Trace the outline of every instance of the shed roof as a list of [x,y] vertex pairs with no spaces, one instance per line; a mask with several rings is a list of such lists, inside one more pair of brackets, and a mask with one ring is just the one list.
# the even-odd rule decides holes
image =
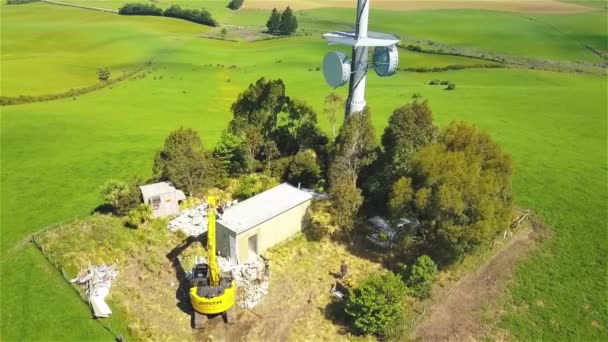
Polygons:
[[221,217],[218,221],[221,225],[238,234],[248,230],[305,202],[312,199],[312,195],[296,188],[286,183],[284,183],[226,209]]
[[181,191],[177,189],[168,182],[161,182],[157,183],[145,185],[139,187],[141,191],[143,198],[146,199],[156,196],[159,196],[163,194],[170,193],[177,191]]

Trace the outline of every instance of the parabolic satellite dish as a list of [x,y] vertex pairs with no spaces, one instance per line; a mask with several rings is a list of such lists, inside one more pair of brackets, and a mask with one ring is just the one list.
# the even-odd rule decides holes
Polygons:
[[343,52],[334,51],[326,54],[323,61],[323,71],[324,77],[327,83],[333,88],[341,86],[347,83],[350,77],[351,67],[351,61]]
[[392,45],[384,47],[376,47],[374,50],[372,62],[374,69],[378,76],[383,77],[387,77],[393,75],[396,71],[398,64],[398,53],[397,49],[395,45]]

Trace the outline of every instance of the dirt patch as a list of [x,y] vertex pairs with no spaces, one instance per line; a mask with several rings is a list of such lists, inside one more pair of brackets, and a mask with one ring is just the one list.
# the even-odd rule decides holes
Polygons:
[[[523,13],[534,13],[557,14],[579,13],[593,11],[596,9],[576,4],[548,0],[544,1],[499,1],[471,0],[465,1],[461,0],[449,1],[443,0],[415,1],[383,0],[374,0],[372,4],[374,9],[381,9],[407,11],[449,9],[475,9],[499,11]],[[301,1],[271,0],[248,0],[245,4],[245,8],[258,9],[284,8],[288,5],[294,9],[303,10],[308,9],[333,7],[342,8],[352,8],[356,6],[356,1],[348,0]]]
[[455,341],[478,340],[492,333],[488,324],[484,324],[488,314],[492,316],[496,315],[496,309],[507,286],[512,277],[513,271],[518,261],[523,257],[535,246],[536,242],[548,231],[537,218],[530,217],[530,225],[521,227],[508,242],[503,245],[497,253],[483,266],[476,272],[465,276],[453,285],[440,290],[436,293],[425,318],[414,330],[413,339],[428,341]]

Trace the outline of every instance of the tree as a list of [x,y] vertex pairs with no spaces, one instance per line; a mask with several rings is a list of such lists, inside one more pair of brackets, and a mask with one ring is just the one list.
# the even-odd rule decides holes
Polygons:
[[453,262],[480,245],[488,242],[508,225],[512,207],[511,178],[512,171],[511,160],[488,135],[480,132],[473,126],[462,123],[453,123],[440,133],[438,142],[427,145],[417,153],[412,163],[412,185],[414,193],[411,205],[424,233],[428,240],[426,248],[435,261],[443,263]]
[[275,33],[279,32],[279,30],[281,23],[281,14],[275,7],[272,11],[270,16],[266,24],[269,33]]
[[411,185],[412,179],[405,177],[400,177],[393,185],[391,191],[389,195],[388,208],[391,219],[398,219],[405,216],[409,216],[412,212],[411,205],[414,193]]
[[389,272],[379,275],[370,275],[360,286],[350,293],[345,302],[345,313],[352,318],[353,327],[364,334],[382,335],[387,327],[402,315],[403,300],[407,292],[407,288],[398,275]]
[[395,109],[389,119],[388,125],[385,129],[381,139],[386,162],[389,164],[385,166],[392,173],[391,182],[402,176],[407,176],[410,170],[411,160],[413,156],[419,149],[433,141],[437,134],[437,129],[433,122],[432,112],[427,101],[420,102],[416,101],[396,109]]
[[205,186],[213,185],[218,176],[218,172],[222,170],[208,152],[204,150],[203,145],[197,132],[191,129],[181,128],[169,134],[165,142],[163,149],[157,153],[154,163],[153,172],[156,177],[161,180],[169,180],[178,188],[183,189],[187,194],[191,195]]
[[437,129],[433,124],[432,112],[426,100],[422,102],[415,101],[414,102],[395,109],[389,119],[388,124],[381,137],[382,151],[375,163],[364,170],[365,181],[362,185],[368,205],[372,206],[378,211],[382,212],[388,208],[382,206],[388,202],[387,196],[391,190],[391,186],[401,177],[411,177],[411,161],[415,153],[422,147],[435,140],[437,133]]
[[240,8],[243,4],[244,0],[231,0],[227,6],[229,8],[233,10],[236,10]]
[[254,171],[263,165],[269,166],[274,159],[294,155],[301,150],[312,148],[323,157],[326,153],[324,148],[328,141],[326,137],[317,126],[317,116],[310,106],[301,101],[293,100],[286,95],[284,83],[280,80],[267,80],[262,78],[249,86],[247,90],[240,94],[232,106],[233,118],[229,124],[229,133],[241,139],[240,151],[243,152],[244,169],[249,172]]
[[298,26],[297,19],[288,5],[285,10],[281,13],[280,18],[279,32],[283,35],[290,35],[296,31]]
[[106,67],[102,68],[98,68],[97,73],[98,80],[101,82],[105,82],[109,80],[110,76],[110,70]]
[[415,263],[410,267],[406,268],[403,277],[407,285],[412,291],[415,296],[421,299],[424,299],[429,297],[432,287],[433,279],[437,271],[437,267],[434,261],[427,255],[423,255],[418,257]]
[[135,184],[130,184],[121,180],[114,179],[110,179],[103,184],[100,188],[100,193],[105,203],[109,204],[112,208],[113,212],[118,215],[125,215],[128,211],[136,206],[140,201],[140,196],[139,191]]
[[332,138],[336,138],[336,132],[337,114],[340,110],[344,108],[344,100],[338,95],[334,92],[330,92],[325,98],[324,103],[324,108],[323,110],[332,128]]
[[334,144],[330,159],[329,177],[330,185],[338,179],[348,178],[356,188],[358,176],[362,168],[371,164],[376,159],[375,142],[375,133],[374,128],[371,122],[371,116],[367,107],[361,112],[350,115],[345,121],[339,132]]
[[356,215],[363,201],[361,191],[357,186],[358,175],[363,167],[371,164],[376,156],[375,151],[375,136],[369,112],[367,108],[363,111],[349,116],[341,127],[331,152],[329,170],[329,192],[333,202],[333,210],[332,214],[336,223],[347,235],[352,231]]
[[232,176],[237,176],[245,172],[248,168],[246,157],[246,153],[244,150],[243,139],[235,135],[228,131],[224,131],[219,141],[214,150],[213,156],[227,173]]
[[310,188],[315,187],[321,179],[321,169],[317,162],[316,153],[312,150],[309,149],[298,152],[294,157],[288,168],[287,180],[292,184],[296,184],[300,183],[302,186]]
[[363,202],[363,197],[360,189],[356,187],[356,184],[352,182],[351,177],[345,177],[343,178],[338,178],[333,181],[329,191],[332,201],[332,208],[331,213],[335,223],[348,238],[352,241],[352,235],[351,233],[354,229],[356,215]]

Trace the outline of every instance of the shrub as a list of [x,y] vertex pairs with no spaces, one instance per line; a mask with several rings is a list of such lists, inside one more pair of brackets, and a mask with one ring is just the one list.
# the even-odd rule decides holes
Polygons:
[[110,179],[103,184],[100,188],[100,193],[103,197],[104,203],[109,204],[112,208],[113,212],[118,215],[126,215],[131,209],[135,208],[140,201],[140,195],[136,184],[129,184],[123,181],[114,179]]
[[441,81],[440,80],[440,85],[448,85],[450,82],[451,81],[445,80]]
[[99,81],[104,82],[108,81],[110,77],[110,71],[107,67],[105,68],[99,68],[97,71],[97,76]]
[[178,5],[173,5],[164,11],[164,16],[176,18],[185,20],[205,25],[212,26],[217,26],[216,22],[208,11],[204,9],[199,10],[191,9],[183,9]]
[[244,0],[231,0],[228,5],[227,7],[233,10],[236,10],[242,7]]
[[348,295],[345,305],[345,313],[352,318],[352,324],[355,329],[360,332],[366,334],[382,335],[385,329],[399,317],[402,315],[402,302],[404,297],[407,293],[407,288],[398,275],[389,272],[381,275],[373,275],[369,277],[357,288]]
[[413,291],[413,295],[421,299],[429,297],[432,287],[433,278],[437,271],[437,267],[433,260],[428,255],[423,255],[418,257],[415,263],[411,267],[407,267],[404,272],[403,277],[408,287]]
[[132,228],[138,228],[142,225],[144,225],[153,218],[153,214],[152,209],[148,204],[140,203],[138,206],[130,210],[127,217],[125,221],[125,225]]
[[273,178],[263,174],[252,173],[243,177],[239,180],[239,184],[237,188],[234,193],[235,196],[244,199],[251,197],[271,188],[279,184],[278,183],[277,180]]
[[137,3],[128,3],[124,5],[119,9],[119,15],[139,15],[158,16],[162,16],[163,12],[161,8],[157,7],[153,4]]
[[445,89],[446,90],[453,90],[457,87],[456,86],[454,83],[450,82]]

